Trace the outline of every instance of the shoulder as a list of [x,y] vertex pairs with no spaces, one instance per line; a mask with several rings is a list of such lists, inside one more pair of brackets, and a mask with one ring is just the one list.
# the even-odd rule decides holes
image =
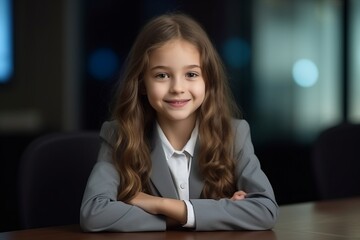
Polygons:
[[118,135],[118,123],[114,120],[112,121],[108,121],[104,122],[101,128],[100,133],[100,137],[105,141],[111,145],[114,145],[115,141],[116,142]]
[[252,145],[251,136],[249,123],[246,120],[242,119],[234,119],[232,120],[232,124],[234,131],[234,141],[235,151],[238,152],[242,150],[243,150],[243,148],[247,146],[251,148],[252,148]]
[[242,119],[232,119],[232,126],[235,132],[236,137],[240,136],[240,135],[244,137],[250,134],[250,128],[249,124],[246,120]]

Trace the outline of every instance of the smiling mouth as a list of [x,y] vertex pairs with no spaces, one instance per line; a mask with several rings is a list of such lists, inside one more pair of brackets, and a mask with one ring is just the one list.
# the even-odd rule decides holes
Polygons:
[[174,107],[181,107],[187,104],[190,100],[191,99],[188,99],[184,100],[165,100],[165,102]]

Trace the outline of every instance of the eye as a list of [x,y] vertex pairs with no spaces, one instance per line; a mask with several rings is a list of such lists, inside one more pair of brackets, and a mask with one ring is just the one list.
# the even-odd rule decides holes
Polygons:
[[186,73],[186,77],[189,78],[195,78],[199,76],[199,74],[195,72],[188,72],[190,73]]
[[156,74],[155,77],[155,78],[159,79],[163,79],[171,77],[168,75],[170,74],[164,73],[158,73],[160,74]]

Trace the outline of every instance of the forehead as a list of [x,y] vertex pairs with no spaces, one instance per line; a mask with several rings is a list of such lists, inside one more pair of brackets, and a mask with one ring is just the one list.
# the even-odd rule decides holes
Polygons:
[[200,53],[197,47],[193,44],[185,40],[181,39],[176,39],[167,42],[159,47],[153,50],[149,54],[149,61],[150,65],[159,64],[179,64],[183,63],[192,64],[196,64],[200,65]]

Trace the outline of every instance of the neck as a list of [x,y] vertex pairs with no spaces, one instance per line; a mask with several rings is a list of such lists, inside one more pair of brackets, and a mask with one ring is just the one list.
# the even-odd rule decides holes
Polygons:
[[194,128],[196,123],[196,119],[188,121],[174,121],[169,123],[167,120],[167,122],[163,122],[159,120],[158,121],[161,128],[168,140],[173,147],[174,149],[179,150],[183,149],[183,148],[191,137],[191,134]]

